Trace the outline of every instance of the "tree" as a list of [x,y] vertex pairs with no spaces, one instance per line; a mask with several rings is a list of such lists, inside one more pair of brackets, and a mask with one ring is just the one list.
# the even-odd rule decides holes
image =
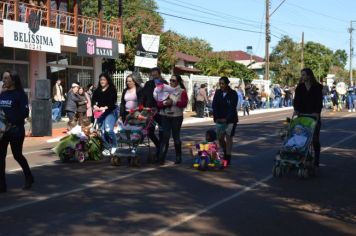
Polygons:
[[320,80],[326,77],[329,70],[333,63],[333,54],[332,50],[323,45],[319,43],[313,42],[307,42],[304,51],[305,67],[308,67],[312,69],[316,77]]
[[233,61],[228,60],[226,56],[222,53],[218,54],[210,54],[197,63],[196,65],[198,69],[202,70],[205,75],[214,76],[219,76],[236,77],[242,79],[247,82],[249,82],[257,78],[257,74],[253,71],[247,68],[245,65],[237,63]]
[[273,78],[274,82],[282,84],[295,84],[300,76],[300,48],[298,44],[293,41],[290,37],[284,36],[278,43],[271,53],[270,58],[270,63],[271,70],[275,72],[275,76]]
[[339,49],[334,52],[332,62],[334,66],[339,66],[337,67],[345,68],[347,61],[348,57],[347,54],[345,50],[344,50]]

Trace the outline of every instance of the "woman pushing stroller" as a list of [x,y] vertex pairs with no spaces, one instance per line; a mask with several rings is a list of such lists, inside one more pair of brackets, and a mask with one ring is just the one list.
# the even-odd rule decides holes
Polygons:
[[321,147],[320,146],[320,139],[321,117],[320,117],[323,104],[322,86],[316,79],[313,72],[310,68],[305,68],[301,70],[301,78],[295,92],[294,107],[294,115],[307,114],[313,116],[317,119],[317,124],[314,131],[313,138],[313,145],[315,153],[315,160],[314,164],[317,168],[319,165],[319,160]]

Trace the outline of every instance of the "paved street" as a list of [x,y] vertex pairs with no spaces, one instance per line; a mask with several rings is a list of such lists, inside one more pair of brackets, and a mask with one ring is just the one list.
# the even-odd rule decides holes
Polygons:
[[[141,168],[130,168],[125,165],[118,167],[111,166],[108,159],[98,162],[61,164],[50,150],[54,144],[39,140],[32,140],[26,143],[24,153],[33,168],[36,183],[31,191],[22,191],[23,177],[10,153],[8,153],[7,168],[8,193],[0,195],[0,235],[135,235],[324,235],[356,235],[356,190],[355,186],[356,172],[356,113],[323,113],[321,140],[322,147],[321,164],[318,177],[304,180],[298,179],[295,172],[282,178],[272,178],[271,173],[274,157],[281,144],[278,132],[282,125],[282,120],[291,114],[291,110],[240,118],[235,143],[231,168],[221,171],[212,171],[202,172],[192,169],[192,159],[185,148],[184,163],[178,166],[173,164],[174,157],[172,148],[166,165],[162,167],[144,164]],[[187,125],[182,130],[184,144],[203,140],[205,130],[213,123],[207,122]],[[141,154],[144,160],[148,150],[142,149]]]

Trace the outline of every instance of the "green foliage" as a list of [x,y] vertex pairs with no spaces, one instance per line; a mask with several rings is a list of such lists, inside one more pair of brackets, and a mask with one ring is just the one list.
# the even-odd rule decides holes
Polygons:
[[270,66],[271,70],[275,72],[275,76],[273,78],[273,83],[286,84],[295,84],[300,76],[300,46],[287,36],[284,36],[279,42],[273,50],[270,56]]
[[257,74],[253,71],[249,69],[244,65],[228,60],[226,56],[222,53],[220,54],[212,54],[208,55],[201,60],[197,64],[197,68],[203,71],[204,75],[215,76],[220,76],[235,77],[243,79],[245,82],[249,82],[257,78]]
[[196,56],[200,58],[205,57],[208,53],[212,51],[212,48],[209,43],[204,40],[197,38],[189,38],[185,36],[169,30],[161,34],[160,46],[159,57],[159,65],[163,72],[167,73],[171,72],[177,60],[176,55],[175,57],[176,52],[182,52],[186,54]]
[[[287,36],[284,36],[278,43],[271,53],[270,58],[271,64],[270,68],[275,72],[274,82],[282,84],[295,84],[299,80],[300,74],[301,45],[291,39]],[[321,79],[325,78],[328,73],[333,73],[339,76],[345,74],[344,68],[347,60],[347,53],[343,50],[337,50],[334,52],[322,44],[310,41],[305,44],[304,49],[304,67],[308,67],[312,69],[316,77]]]

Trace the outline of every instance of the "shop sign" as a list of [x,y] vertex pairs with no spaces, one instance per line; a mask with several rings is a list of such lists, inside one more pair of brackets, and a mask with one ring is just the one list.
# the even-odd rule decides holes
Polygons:
[[78,51],[77,55],[79,56],[92,57],[97,56],[99,57],[110,58],[114,59],[118,57],[118,41],[115,39],[111,39],[99,37],[91,35],[79,34],[78,37]]
[[7,47],[17,48],[31,50],[56,53],[61,53],[60,36],[60,30],[55,28],[40,26],[39,17],[38,19],[35,15],[31,15],[29,24],[26,23],[8,20],[3,20],[4,38],[4,46]]
[[152,68],[157,66],[158,55],[159,47],[160,36],[155,35],[141,34],[140,33],[138,40],[137,49],[135,57],[135,66],[137,67]]

